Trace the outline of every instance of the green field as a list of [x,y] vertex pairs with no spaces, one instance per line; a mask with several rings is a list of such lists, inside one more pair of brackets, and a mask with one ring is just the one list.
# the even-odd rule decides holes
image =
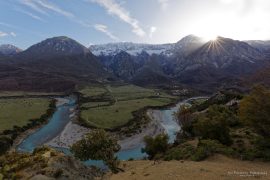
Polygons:
[[100,87],[96,86],[94,87],[86,87],[80,90],[79,92],[85,96],[87,97],[90,96],[95,96],[100,95],[108,91],[103,87]]
[[21,127],[25,125],[29,122],[30,119],[38,118],[43,114],[45,114],[47,109],[48,109],[50,103],[50,99],[44,98],[19,98],[17,99],[0,99],[0,132],[4,130],[11,129],[12,129],[14,125]]
[[55,93],[39,92],[31,92],[15,91],[0,91],[0,97],[4,97],[19,96],[39,96],[54,95],[61,95],[61,93]]
[[100,102],[89,102],[85,103],[80,107],[84,107],[81,112],[81,116],[84,121],[89,125],[101,128],[107,128],[112,129],[123,125],[133,118],[132,112],[136,111],[144,107],[149,106],[163,106],[172,102],[176,97],[171,96],[160,90],[148,89],[132,85],[125,85],[123,86],[110,86],[86,88],[80,91],[86,97],[91,97],[103,95],[110,98],[114,103],[112,105],[108,102],[100,100]]

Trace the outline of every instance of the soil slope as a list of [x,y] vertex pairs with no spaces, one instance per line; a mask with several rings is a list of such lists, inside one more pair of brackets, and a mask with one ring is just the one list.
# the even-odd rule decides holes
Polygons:
[[[159,162],[147,161],[132,161],[122,162],[121,166],[126,171],[113,175],[108,175],[106,179],[117,180],[170,180],[185,180],[190,179],[194,180],[198,179],[203,180],[219,179],[220,180],[224,179],[228,180],[233,179],[270,179],[270,163],[258,162],[242,161],[228,158],[221,155],[216,155],[204,161],[200,162],[188,161],[163,161]],[[256,175],[253,173],[260,173]]]

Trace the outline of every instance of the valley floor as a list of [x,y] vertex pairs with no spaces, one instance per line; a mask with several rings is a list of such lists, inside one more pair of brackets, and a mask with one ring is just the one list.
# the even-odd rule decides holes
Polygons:
[[198,179],[203,180],[220,180],[224,179],[228,180],[243,179],[270,179],[270,163],[247,161],[242,161],[234,159],[229,158],[221,155],[216,155],[211,157],[204,161],[199,162],[189,161],[161,161],[157,162],[151,161],[125,161],[121,163],[121,167],[125,171],[114,175],[109,174],[103,179],[116,180],[186,180],[190,179],[194,180]]

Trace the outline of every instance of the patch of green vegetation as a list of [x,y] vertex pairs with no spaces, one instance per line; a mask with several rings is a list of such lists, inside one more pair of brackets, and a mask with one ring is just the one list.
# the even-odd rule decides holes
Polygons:
[[[180,146],[191,139],[195,138],[200,140],[198,146],[190,158],[197,161],[203,160],[213,154],[217,153],[235,157],[242,160],[252,160],[257,159],[265,161],[270,161],[270,135],[269,131],[270,123],[269,119],[270,115],[270,90],[262,86],[255,86],[249,95],[241,96],[243,95],[225,94],[216,95],[200,105],[189,108],[181,107],[178,116],[183,130],[178,134],[176,143],[180,144]],[[167,152],[171,152],[165,157],[169,159],[179,159],[179,157],[183,157],[183,150],[178,149],[178,147],[173,147]],[[197,113],[196,111],[206,110],[203,112]],[[239,100],[243,99],[239,102],[234,100]],[[231,104],[226,102],[231,101]]]
[[144,137],[145,146],[146,147],[142,148],[142,152],[144,152],[148,154],[148,158],[151,159],[158,158],[164,154],[167,150],[169,146],[168,139],[169,141],[169,138],[167,134],[160,134],[155,137],[148,136]]
[[148,89],[133,85],[126,85],[122,86],[108,86],[106,87],[107,89],[115,99],[117,101],[122,101],[136,99],[145,98],[147,97],[152,98],[156,97],[161,98],[176,98],[173,96],[169,95],[161,90],[155,89]]
[[116,86],[106,85],[108,86],[101,87],[101,86],[82,89],[80,92],[83,96],[80,101],[81,111],[81,118],[84,124],[88,126],[92,126],[100,128],[113,129],[124,125],[134,118],[134,112],[147,106],[163,106],[172,102],[175,97],[171,96],[160,90],[147,89],[133,85],[128,85]]
[[19,96],[39,96],[54,95],[61,95],[61,93],[55,93],[39,92],[32,92],[16,91],[0,91],[0,97],[4,97]]
[[[237,153],[233,148],[223,145],[217,141],[215,140],[200,140],[197,146],[198,147],[196,147],[192,145],[187,142],[179,145],[174,145],[170,146],[170,147],[166,146],[167,148],[163,152],[159,154],[155,153],[153,158],[151,155],[153,154],[152,152],[157,152],[158,148],[155,146],[151,146],[152,148],[149,155],[149,159],[162,159],[167,161],[174,160],[186,160],[201,161],[212,155],[217,153],[232,157],[236,156],[238,154]],[[167,142],[162,142],[163,146],[167,144]],[[145,145],[149,146],[147,143]]]
[[84,161],[92,159],[93,160],[103,160],[108,167],[115,173],[119,172],[120,169],[118,168],[119,164],[119,162],[115,154],[117,152],[121,149],[120,145],[117,143],[117,139],[112,136],[104,131],[105,130],[97,129],[99,130],[94,130],[89,133],[85,138],[79,141],[72,145],[71,149],[72,153],[74,153],[75,157],[79,159]]
[[44,98],[18,98],[16,99],[0,99],[0,132],[5,130],[12,129],[14,125],[15,126],[21,127],[29,123],[29,120],[38,118],[42,115],[46,113],[46,111],[48,108],[50,103],[50,99]]
[[134,99],[151,96],[154,96],[155,94],[154,90],[147,89],[132,85],[128,85],[124,86],[107,86],[107,88],[111,94],[115,99],[116,101],[120,101]]
[[214,140],[201,140],[198,145],[194,153],[190,158],[195,161],[201,161],[214,154],[217,153],[229,156],[234,156],[236,153],[232,148],[219,143],[218,141]]
[[166,152],[164,156],[164,160],[168,161],[173,160],[183,160],[188,159],[195,153],[195,149],[192,145],[185,143],[186,144],[182,144],[176,147],[171,148]]
[[125,124],[130,120],[134,117],[133,116],[132,112],[133,112],[147,106],[163,106],[172,102],[168,99],[158,98],[153,99],[147,98],[145,99],[132,100],[124,101],[119,101],[114,104],[115,105],[101,107],[93,108],[92,108],[88,110],[84,110],[81,112],[81,116],[89,125],[101,128],[113,128],[124,125]]
[[105,102],[87,102],[89,103],[85,103],[80,107],[83,108],[91,108],[105,106],[109,105],[111,103]]
[[0,156],[0,179],[61,179],[95,179],[96,176],[101,176],[101,172],[99,170],[92,168],[86,168],[82,163],[77,161],[72,158],[54,150],[47,147],[41,147],[36,149],[35,149],[33,153],[27,153],[9,152],[2,156]]
[[193,104],[192,109],[193,112],[206,110],[206,109],[212,105],[223,105],[234,99],[237,100],[238,100],[242,99],[242,95],[240,93],[232,91],[223,91],[219,92],[205,101],[198,103]]
[[202,98],[198,99],[195,99],[191,101],[192,106],[198,106],[204,103],[209,99],[207,98]]
[[95,96],[100,95],[107,92],[107,91],[104,87],[100,86],[91,86],[93,87],[88,86],[86,87],[85,87],[79,91],[81,94],[84,94],[82,95],[86,97],[91,96]]

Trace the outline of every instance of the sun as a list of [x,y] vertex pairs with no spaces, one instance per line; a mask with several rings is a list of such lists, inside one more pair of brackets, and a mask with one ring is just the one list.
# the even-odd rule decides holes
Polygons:
[[202,36],[203,40],[208,41],[216,41],[218,37],[219,36],[214,34],[210,34],[208,35],[204,35]]

